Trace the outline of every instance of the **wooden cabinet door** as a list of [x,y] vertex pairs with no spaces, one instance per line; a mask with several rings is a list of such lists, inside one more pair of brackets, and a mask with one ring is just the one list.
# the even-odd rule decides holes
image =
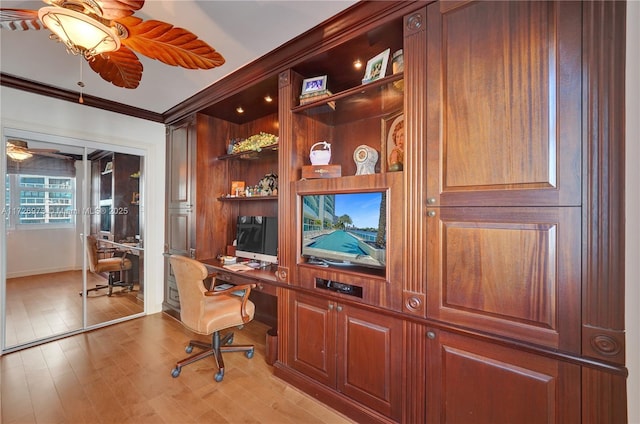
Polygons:
[[335,387],[336,376],[335,333],[335,304],[324,299],[300,294],[296,294],[292,297],[290,315],[290,342],[288,363],[295,369],[323,384],[330,387]]
[[563,363],[550,358],[437,330],[429,330],[429,353],[427,403],[427,423],[463,423],[467,424],[482,423],[580,423],[580,367],[573,364]]
[[427,7],[427,196],[429,204],[436,206],[494,205],[581,205],[581,127],[581,5],[577,2],[504,1],[478,1],[474,2],[434,2]]
[[368,407],[398,421],[401,417],[401,395],[402,379],[401,374],[402,354],[402,322],[396,319],[350,306],[337,304],[335,308],[337,323],[337,390]]
[[580,353],[581,223],[581,208],[574,207],[520,208],[495,208],[489,207],[467,208],[452,207],[448,208],[428,208],[427,227],[429,251],[427,267],[427,315],[431,318],[533,343],[576,353]]
[[196,240],[195,235],[195,176],[196,132],[194,118],[190,118],[180,123],[168,127],[167,146],[167,204],[165,237],[166,241],[165,253],[195,257]]
[[168,126],[167,133],[167,204],[169,209],[188,209],[193,208],[195,199],[195,180],[196,140],[197,134],[196,129],[195,116],[186,119],[176,124]]

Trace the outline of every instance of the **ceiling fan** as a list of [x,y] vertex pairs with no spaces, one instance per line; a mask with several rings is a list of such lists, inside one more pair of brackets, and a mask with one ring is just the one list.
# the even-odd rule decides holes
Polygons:
[[29,149],[26,140],[8,139],[6,143],[6,153],[9,158],[15,161],[20,162],[30,158],[35,155],[52,157],[59,159],[70,160],[74,158],[66,155],[59,154],[59,150],[53,149]]
[[[134,12],[141,9],[145,0],[42,0],[49,5],[36,10],[0,8],[0,28],[7,30],[39,30],[47,27],[52,33],[49,37],[65,44],[69,53],[83,56],[93,70],[105,80],[119,87],[134,89],[139,85],[142,76],[143,66],[134,51],[172,66],[178,66],[189,69],[210,69],[224,64],[225,60],[221,54],[188,30],[175,27],[171,24],[155,20],[144,21],[134,16]],[[83,86],[82,81],[77,84]]]

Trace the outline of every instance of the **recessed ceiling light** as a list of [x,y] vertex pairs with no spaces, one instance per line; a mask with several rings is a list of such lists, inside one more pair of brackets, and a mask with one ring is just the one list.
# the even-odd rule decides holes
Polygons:
[[361,69],[362,65],[362,61],[361,63],[360,59],[356,59],[353,64],[354,68],[357,69]]
[[269,103],[273,101],[273,99],[270,95],[266,95],[264,98],[265,101]]
[[244,113],[244,109],[241,107],[237,107],[236,109],[237,113],[241,114]]

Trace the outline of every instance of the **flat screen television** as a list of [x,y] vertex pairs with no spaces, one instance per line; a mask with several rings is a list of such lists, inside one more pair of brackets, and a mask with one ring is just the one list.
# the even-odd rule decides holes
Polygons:
[[236,257],[271,263],[277,263],[278,233],[278,223],[276,217],[258,216],[239,216],[237,220]]
[[302,213],[301,230],[302,237],[301,254],[311,264],[333,266],[357,266],[380,269],[386,269],[387,222],[386,215],[386,191],[371,191],[371,192],[307,194],[301,196]]

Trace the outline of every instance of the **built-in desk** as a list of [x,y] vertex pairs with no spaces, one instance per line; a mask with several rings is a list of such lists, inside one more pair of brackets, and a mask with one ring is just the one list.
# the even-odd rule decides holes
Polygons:
[[250,299],[256,306],[256,309],[254,318],[274,328],[277,328],[277,282],[274,270],[270,268],[262,269],[258,269],[236,272],[223,267],[220,260],[214,258],[199,261],[206,266],[211,277],[228,283],[237,285],[246,284],[256,284],[255,288],[251,290]]
[[128,257],[132,262],[131,278],[134,283],[138,283],[139,287],[137,297],[142,300],[144,300],[144,280],[143,276],[144,272],[144,248],[137,243],[120,243],[103,239],[98,240],[99,245],[117,249],[119,251],[127,253]]

